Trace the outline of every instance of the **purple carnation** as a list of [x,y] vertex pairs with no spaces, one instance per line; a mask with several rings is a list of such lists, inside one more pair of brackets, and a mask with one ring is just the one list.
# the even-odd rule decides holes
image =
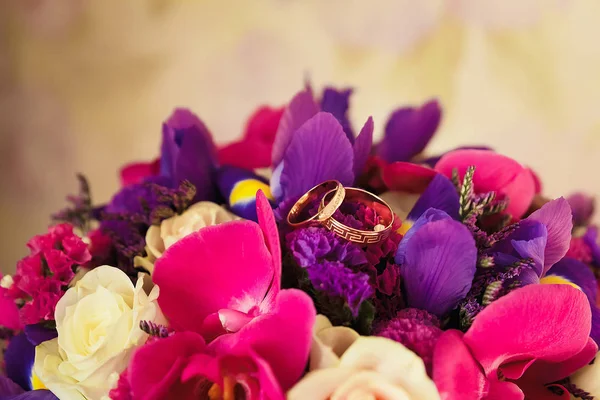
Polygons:
[[418,355],[423,359],[429,375],[431,375],[433,356],[435,345],[442,332],[438,318],[426,311],[412,308],[399,311],[394,319],[379,324],[374,331],[374,335],[388,338],[400,343]]
[[309,227],[295,230],[286,236],[287,247],[292,254],[299,265],[306,268],[319,263],[324,260],[340,262],[348,266],[355,266],[363,264],[367,261],[364,253],[357,244],[343,240],[332,232],[320,227]]
[[309,278],[313,286],[318,290],[323,292],[332,297],[340,297],[345,299],[352,312],[354,317],[358,316],[359,310],[361,303],[373,295],[373,290],[369,282],[369,277],[366,273],[355,272],[345,266],[343,263],[335,261],[324,261],[324,262],[310,266],[307,270]]

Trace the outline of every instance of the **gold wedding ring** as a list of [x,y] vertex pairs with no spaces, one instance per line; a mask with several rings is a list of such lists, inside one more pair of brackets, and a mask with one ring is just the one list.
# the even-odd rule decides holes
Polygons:
[[[372,231],[360,230],[353,228],[341,223],[333,217],[333,212],[330,217],[322,222],[325,227],[344,239],[352,242],[364,244],[370,244],[379,242],[388,237],[391,232],[394,221],[394,214],[390,206],[384,200],[373,194],[362,189],[347,187],[344,201],[352,201],[363,204],[367,207],[372,208],[375,212],[379,219],[378,223]],[[335,197],[333,190],[329,190],[321,200],[321,207],[323,210],[329,206]]]
[[[289,225],[295,228],[315,223],[322,223],[330,218],[341,205],[344,200],[346,191],[342,184],[336,180],[328,180],[314,187],[304,194],[292,207],[287,216],[287,221]],[[331,194],[326,205],[321,204],[316,214],[312,216],[308,214],[308,207],[316,201],[326,194]]]

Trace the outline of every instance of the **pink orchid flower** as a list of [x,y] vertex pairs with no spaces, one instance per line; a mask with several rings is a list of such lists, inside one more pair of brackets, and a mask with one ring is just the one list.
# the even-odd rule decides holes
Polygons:
[[595,357],[598,347],[589,336],[591,327],[591,313],[588,301],[583,292],[568,285],[529,285],[514,291],[492,303],[476,317],[472,326],[464,335],[455,329],[443,333],[436,345],[434,356],[433,374],[434,380],[443,399],[448,400],[476,400],[569,399],[568,393],[563,397],[556,395],[547,388],[552,383],[565,378],[586,365]]
[[281,259],[279,238],[273,213],[265,195],[260,191],[257,195],[257,208],[259,224],[249,221],[235,221],[202,229],[182,239],[168,249],[156,262],[153,279],[160,288],[159,305],[175,333],[169,338],[157,340],[139,349],[130,363],[125,381],[132,396],[119,398],[161,399],[166,394],[181,393],[180,399],[194,398],[231,399],[236,390],[244,390],[248,399],[283,400],[283,393],[294,385],[301,376],[307,363],[316,311],[310,297],[302,291],[293,289],[281,290]]
[[536,192],[536,181],[531,170],[525,167],[513,159],[489,150],[462,149],[450,152],[443,156],[434,166],[436,171],[450,178],[454,169],[458,169],[459,177],[463,177],[468,167],[474,165],[476,169],[473,181],[475,193],[484,193],[493,191],[502,197],[508,198],[510,202],[505,212],[516,219],[521,218],[530,206]]

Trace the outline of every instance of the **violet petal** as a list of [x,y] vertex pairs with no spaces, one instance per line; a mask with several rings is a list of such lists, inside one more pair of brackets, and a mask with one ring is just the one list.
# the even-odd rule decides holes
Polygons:
[[406,233],[400,242],[396,251],[395,258],[395,262],[400,265],[404,264],[405,255],[406,249],[407,251],[407,246],[411,239],[419,229],[429,222],[441,220],[446,219],[453,219],[445,212],[434,208],[430,208],[423,213],[415,222],[412,226]]
[[407,219],[414,221],[418,219],[424,212],[430,208],[434,208],[445,212],[454,219],[458,220],[460,206],[458,193],[454,185],[450,179],[441,174],[437,174],[419,198],[408,215]]
[[586,232],[583,237],[583,241],[588,245],[590,249],[592,254],[593,264],[600,267],[600,246],[598,242],[598,228],[595,226],[589,226]]
[[563,258],[566,254],[570,246],[571,234],[573,227],[572,214],[570,206],[567,200],[561,197],[547,203],[538,210],[531,214],[527,219],[543,223],[546,227],[548,234],[548,239],[545,251],[544,262],[544,273],[554,264]]
[[280,164],[284,157],[285,152],[290,144],[295,133],[303,124],[311,118],[319,111],[319,107],[315,102],[311,90],[308,88],[295,95],[285,110],[280,121],[274,141],[272,153],[272,165],[276,166]]
[[25,390],[6,376],[0,374],[0,399],[11,398],[11,396],[15,396],[23,393]]
[[436,131],[441,119],[441,109],[437,100],[432,100],[418,108],[410,107],[402,108],[395,111],[391,116],[386,124],[384,137],[377,149],[377,154],[387,162],[404,161],[408,161],[418,154],[422,152]]
[[28,339],[33,346],[36,346],[43,342],[56,338],[58,335],[56,329],[48,328],[42,324],[26,325],[24,331]]
[[335,116],[337,120],[338,120],[351,143],[354,143],[354,133],[348,118],[349,100],[353,90],[351,88],[340,90],[330,87],[326,87],[323,92],[321,103],[321,110],[330,113]]
[[284,156],[284,166],[281,175],[281,186],[284,199],[302,195],[311,188],[327,180],[337,179],[345,186],[351,186],[354,180],[354,176],[352,168],[353,150],[343,131],[341,126],[334,116],[328,113],[320,112],[304,124],[295,134]]
[[4,357],[7,377],[23,388],[25,390],[31,390],[31,375],[35,354],[35,346],[29,341],[24,333],[20,333],[12,338],[5,352]]
[[470,290],[476,270],[477,250],[474,240],[469,230],[462,223],[449,219],[443,219],[438,221],[430,222],[421,227],[410,240],[405,251],[405,259],[401,269],[402,276],[406,291],[408,306],[425,310],[441,318],[457,306]]
[[513,247],[518,254],[524,259],[530,258],[533,259],[536,267],[535,271],[539,278],[542,276],[544,269],[544,252],[547,242],[547,235],[541,235],[543,236],[536,237],[529,240],[513,240],[512,243]]
[[368,158],[370,154],[373,140],[373,135],[374,125],[372,117],[369,117],[356,139],[353,146],[354,158],[353,168],[355,179],[358,179],[363,172]]
[[591,196],[584,193],[575,193],[567,198],[572,210],[574,224],[577,226],[584,226],[588,225],[594,213],[595,209],[595,198]]

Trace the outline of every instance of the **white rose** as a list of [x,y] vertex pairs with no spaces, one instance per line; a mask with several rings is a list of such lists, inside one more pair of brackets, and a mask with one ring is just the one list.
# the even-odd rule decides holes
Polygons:
[[[581,369],[570,377],[571,382],[578,388],[587,392],[594,398],[600,398],[600,353],[598,353],[595,362]],[[571,395],[572,400],[576,398]]]
[[122,372],[127,366],[133,350],[147,340],[148,335],[139,328],[140,320],[164,322],[156,301],[159,295],[157,286],[147,295],[143,289],[143,273],[139,277],[135,288],[127,275],[119,269],[108,266],[101,266],[90,271],[73,287],[69,289],[57,304],[55,314],[58,338],[37,345],[34,366],[34,371],[44,385],[61,399],[80,399],[97,400],[107,395],[113,384],[112,374]]
[[439,400],[440,396],[432,380],[428,377],[422,360],[414,353],[399,343],[389,339],[380,337],[362,337],[349,328],[333,327],[325,317],[319,315],[316,321],[310,358],[310,372],[295,385],[288,393],[288,400],[364,399],[397,400]]
[[209,202],[198,202],[191,206],[182,214],[163,220],[160,226],[151,226],[148,230],[145,238],[147,257],[135,257],[134,265],[143,267],[152,274],[154,267],[154,263],[163,253],[166,249],[184,237],[205,227],[219,224],[237,219],[239,218],[228,211],[223,207],[215,203]]

